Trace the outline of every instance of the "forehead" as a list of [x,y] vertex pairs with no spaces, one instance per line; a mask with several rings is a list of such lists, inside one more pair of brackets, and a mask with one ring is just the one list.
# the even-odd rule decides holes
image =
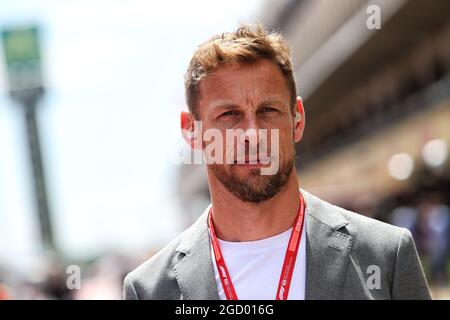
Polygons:
[[220,67],[200,82],[200,87],[199,107],[204,108],[216,100],[221,100],[232,101],[237,104],[257,104],[269,97],[276,97],[281,100],[285,99],[289,104],[290,95],[288,86],[284,75],[276,64],[266,59],[261,59],[256,62],[250,63],[242,63],[222,66]]

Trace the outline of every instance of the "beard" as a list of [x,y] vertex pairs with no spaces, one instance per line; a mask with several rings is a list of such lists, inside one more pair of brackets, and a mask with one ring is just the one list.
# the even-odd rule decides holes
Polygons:
[[249,174],[245,177],[241,177],[234,171],[236,164],[221,165],[215,164],[209,165],[209,167],[216,178],[226,189],[228,191],[241,200],[245,202],[251,202],[256,203],[265,201],[272,198],[281,191],[288,181],[290,175],[294,167],[295,157],[295,148],[291,156],[288,160],[281,163],[279,169],[275,175],[261,175],[260,169],[249,170]]

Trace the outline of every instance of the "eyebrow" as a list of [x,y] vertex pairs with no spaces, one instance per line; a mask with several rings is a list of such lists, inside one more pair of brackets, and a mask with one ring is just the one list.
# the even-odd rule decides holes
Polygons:
[[[224,100],[220,100],[214,102],[210,104],[210,107],[216,110],[217,109],[222,109],[227,110],[234,109],[239,107],[240,106],[230,101]],[[258,104],[257,108],[266,107],[275,104],[282,105],[283,107],[284,103],[282,101],[276,98],[268,98],[270,99],[264,101],[259,104]]]
[[216,101],[210,104],[210,107],[214,109],[232,109],[238,107],[238,105],[229,101],[223,100],[218,100],[220,101]]

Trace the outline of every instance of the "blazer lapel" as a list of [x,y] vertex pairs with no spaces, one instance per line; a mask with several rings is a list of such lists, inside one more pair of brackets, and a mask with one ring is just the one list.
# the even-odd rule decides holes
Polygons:
[[176,250],[182,255],[184,255],[174,267],[176,277],[183,299],[190,300],[219,300],[218,290],[216,285],[211,256],[211,248],[207,223],[207,219],[209,207],[205,212],[184,236]]
[[305,299],[309,300],[330,299],[340,299],[349,261],[349,257],[352,245],[352,237],[339,230],[344,228],[348,223],[343,216],[333,210],[333,206],[317,198],[303,190],[301,190],[306,202],[306,212],[307,216],[306,225],[307,232],[306,237],[306,278]]

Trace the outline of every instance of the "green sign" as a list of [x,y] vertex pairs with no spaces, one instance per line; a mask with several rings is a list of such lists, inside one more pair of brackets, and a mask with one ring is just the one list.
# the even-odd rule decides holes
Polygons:
[[4,30],[2,36],[3,36],[3,40],[5,56],[7,65],[15,63],[19,63],[26,62],[32,60],[40,60],[38,37],[38,33],[36,28],[26,28],[28,29]]
[[4,30],[2,33],[2,38],[5,60],[9,78],[10,90],[17,93],[22,90],[39,88],[42,86],[39,42],[38,35],[38,31],[36,27],[31,27],[27,28],[21,28]]

